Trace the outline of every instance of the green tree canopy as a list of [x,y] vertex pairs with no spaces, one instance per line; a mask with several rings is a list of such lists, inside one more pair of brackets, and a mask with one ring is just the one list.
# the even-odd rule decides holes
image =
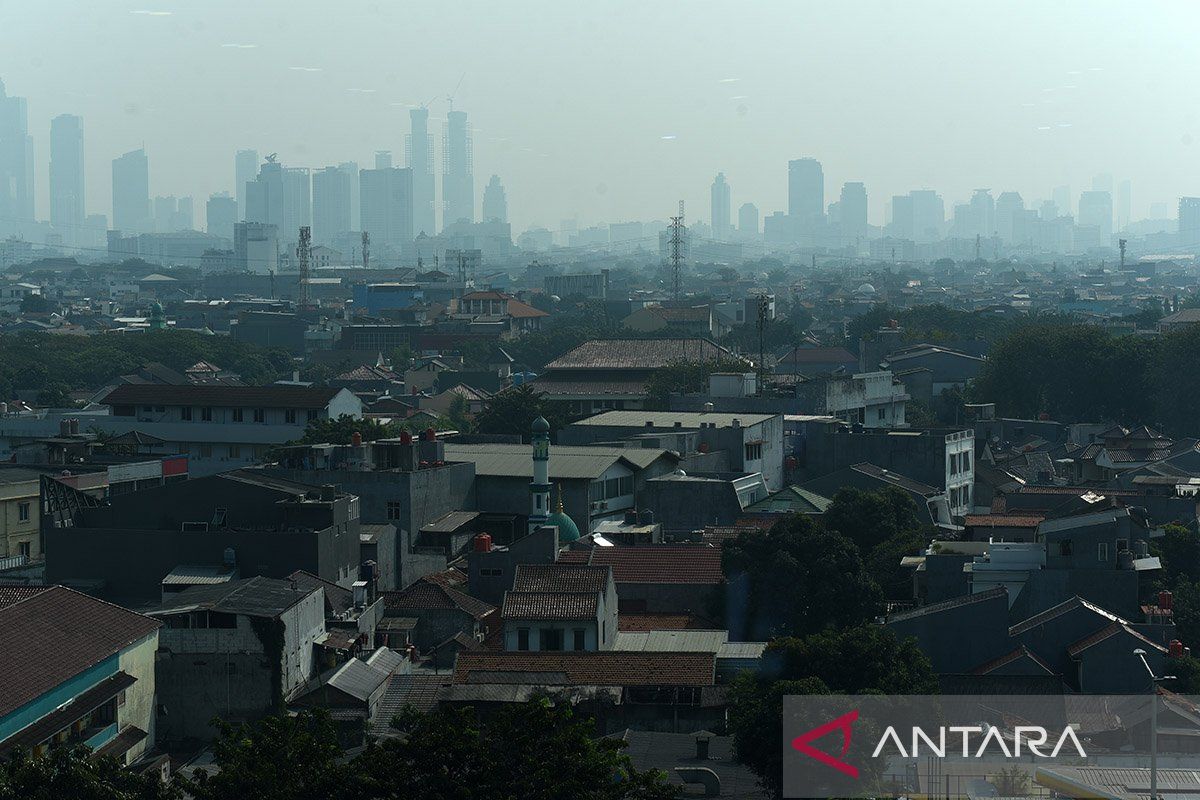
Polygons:
[[529,441],[531,423],[539,416],[545,417],[551,426],[552,436],[570,420],[565,404],[547,400],[544,393],[538,391],[529,384],[521,384],[498,393],[487,401],[482,411],[476,415],[474,422],[475,430],[480,433],[520,435],[523,441]]
[[41,757],[34,757],[26,751],[17,751],[0,764],[0,800],[178,800],[181,796],[177,788],[163,784],[153,772],[142,774],[123,769],[114,758],[94,755],[86,746],[56,748]]

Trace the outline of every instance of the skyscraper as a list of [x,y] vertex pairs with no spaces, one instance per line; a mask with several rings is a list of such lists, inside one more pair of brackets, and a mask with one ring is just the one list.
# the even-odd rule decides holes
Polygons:
[[1004,242],[1014,242],[1018,228],[1017,220],[1024,208],[1024,200],[1018,192],[1012,191],[1001,192],[996,201],[995,208],[995,223],[996,233]]
[[995,202],[991,195],[990,189],[975,189],[969,203],[971,214],[971,226],[967,232],[969,236],[992,237],[996,231],[995,222]]
[[1056,206],[1060,216],[1073,216],[1073,204],[1071,198],[1071,193],[1069,185],[1056,186],[1052,191],[1052,199]]
[[1178,241],[1181,246],[1194,247],[1200,243],[1200,197],[1180,197],[1178,205]]
[[888,235],[898,238],[910,240],[914,239],[914,218],[913,199],[911,195],[896,195],[891,198],[890,209],[890,221],[888,227]]
[[140,149],[123,154],[112,162],[113,228],[128,234],[132,233],[149,232],[153,227],[150,204],[148,171],[148,160],[144,150]]
[[719,241],[729,241],[731,228],[730,188],[725,179],[724,173],[719,171],[710,188],[711,204],[711,222],[713,238]]
[[374,170],[362,170],[360,174],[362,229],[369,233],[373,247],[392,251],[395,255],[408,254],[413,240],[412,169],[391,168]]
[[84,204],[84,164],[82,119],[78,116],[63,114],[52,119],[50,129],[50,157],[49,172],[50,218],[51,224],[67,244],[78,244],[86,214]]
[[283,225],[280,235],[280,241],[290,246],[298,241],[300,226],[311,226],[312,216],[311,178],[309,168],[289,167],[283,169],[283,189],[284,193],[283,212]]
[[754,203],[745,203],[739,208],[738,217],[738,225],[739,233],[751,236],[756,236],[760,233],[759,214],[759,209]]
[[466,112],[450,111],[447,116],[443,142],[443,173],[442,177],[443,191],[443,228],[462,220],[474,222],[474,192],[471,135]]
[[257,151],[252,149],[237,150],[235,161],[235,194],[237,199],[238,213],[238,220],[246,220],[246,195],[247,191],[246,184],[255,179],[258,169],[258,158]]
[[865,185],[861,182],[847,182],[842,186],[839,202],[840,223],[843,236],[848,242],[853,243],[857,238],[866,237],[868,230],[868,203]]
[[360,200],[360,171],[357,162],[341,162],[337,168],[348,176],[350,183],[351,198],[350,203],[350,231],[361,231]]
[[411,132],[406,138],[406,157],[407,165],[413,173],[414,233],[424,232],[431,237],[437,232],[434,200],[435,186],[433,159],[433,142],[428,130],[428,108],[419,108],[410,110]]
[[33,142],[28,133],[27,106],[25,98],[7,96],[4,84],[0,81],[0,230],[13,229],[15,223],[23,221],[32,222],[34,218]]
[[353,230],[351,226],[351,196],[352,186],[349,172],[333,166],[316,171],[312,177],[313,209],[313,240],[319,243],[328,243],[337,235]]
[[275,160],[269,160],[261,166],[255,179],[246,183],[245,208],[245,221],[276,225],[276,236],[283,226],[284,189],[283,184],[283,166]]
[[227,193],[219,193],[211,196],[206,205],[206,233],[228,239],[232,242],[234,235],[234,227],[238,220],[238,208],[237,201]]
[[1112,195],[1107,191],[1094,190],[1082,192],[1080,196],[1078,210],[1078,222],[1080,226],[1094,227],[1099,230],[1100,246],[1105,247],[1110,246],[1112,234],[1113,214]]
[[393,165],[392,152],[385,150],[375,151],[374,164],[375,162],[375,169],[390,169]]
[[1131,221],[1131,181],[1126,179],[1119,182],[1117,186],[1116,203],[1116,223],[1118,232],[1122,232],[1128,226]]
[[506,194],[503,186],[498,176],[492,175],[484,190],[482,201],[482,212],[481,219],[485,222],[496,221],[504,223],[508,223]]
[[825,207],[824,196],[824,179],[822,165],[815,159],[809,157],[790,161],[788,165],[788,214],[795,218],[802,231],[811,231],[823,219]]
[[941,238],[941,230],[945,221],[945,212],[943,199],[933,189],[911,190],[913,225],[913,239],[918,242],[932,242]]

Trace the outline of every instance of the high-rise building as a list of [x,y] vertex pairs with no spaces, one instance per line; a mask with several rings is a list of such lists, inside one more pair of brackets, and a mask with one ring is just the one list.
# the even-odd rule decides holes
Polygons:
[[275,225],[256,222],[240,222],[235,224],[234,241],[234,251],[235,263],[239,268],[262,274],[273,272],[278,268],[278,244],[277,229]]
[[4,84],[0,81],[0,231],[15,229],[14,223],[33,221],[35,212],[34,193],[33,142],[28,133],[28,116],[26,98],[7,96]]
[[383,150],[375,152],[375,169],[390,169],[393,165],[392,155],[391,151]]
[[909,194],[912,204],[913,226],[913,240],[919,242],[931,242],[940,239],[943,226],[945,222],[945,211],[943,199],[934,190],[926,189],[912,190]]
[[178,199],[177,208],[173,228],[175,230],[194,230],[194,205],[192,196],[183,196]]
[[1111,196],[1113,189],[1113,177],[1111,173],[1099,173],[1092,178],[1092,191],[1099,192],[1108,192]]
[[353,230],[351,226],[352,198],[352,183],[349,171],[333,166],[316,171],[312,177],[313,213],[313,240],[326,245],[338,235]]
[[1200,197],[1180,197],[1178,205],[1177,219],[1178,225],[1178,241],[1181,246],[1194,247],[1200,244]]
[[506,193],[498,176],[492,175],[484,190],[482,200],[482,210],[481,219],[485,222],[498,221],[504,223],[508,222]]
[[410,251],[413,240],[412,169],[391,168],[374,170],[361,170],[360,178],[362,229],[370,234],[372,247],[382,250],[391,250],[393,254],[404,255]]
[[739,233],[751,236],[757,236],[760,232],[759,208],[753,203],[745,203],[739,208],[738,217],[738,225]]
[[1113,206],[1111,193],[1105,191],[1095,190],[1082,192],[1080,196],[1078,210],[1078,225],[1096,228],[1099,232],[1099,246],[1108,247],[1111,243],[1113,218]]
[[1131,190],[1131,181],[1126,179],[1119,182],[1117,186],[1116,203],[1116,222],[1118,231],[1124,231],[1131,221],[1131,209],[1132,205]]
[[50,222],[66,244],[77,244],[85,218],[84,195],[84,164],[82,118],[64,113],[52,119],[50,129],[50,155],[49,174]]
[[996,233],[1003,242],[1014,242],[1016,233],[1018,229],[1017,220],[1024,208],[1024,200],[1018,192],[1012,191],[1001,192],[995,203],[995,219]]
[[711,222],[713,238],[719,241],[729,241],[731,230],[731,224],[730,189],[723,172],[719,172],[715,178],[710,188],[711,204]]
[[148,173],[148,160],[144,150],[140,149],[123,154],[112,162],[113,228],[124,233],[135,233],[148,232],[153,229],[153,220],[151,214]]
[[282,229],[284,218],[283,210],[284,204],[283,166],[275,161],[269,160],[260,166],[256,179],[246,183],[245,210],[245,221],[276,225],[276,235]]
[[788,161],[788,214],[795,218],[802,230],[810,230],[816,227],[823,218],[825,209],[824,194],[824,179],[822,165],[811,157]]
[[432,136],[428,133],[428,108],[419,108],[410,110],[411,132],[406,138],[406,157],[407,165],[413,172],[414,231],[431,236],[437,233],[435,209],[435,185]]
[[312,218],[311,178],[309,168],[286,167],[283,171],[283,188],[284,192],[283,213],[283,226],[280,236],[281,242],[290,245],[296,243],[299,237],[299,228],[303,226],[311,226]]
[[910,240],[914,239],[914,218],[913,199],[911,195],[896,195],[891,198],[890,209],[890,219],[887,229],[888,235],[897,238]]
[[842,187],[839,200],[839,206],[840,224],[843,235],[850,243],[861,237],[866,237],[868,230],[868,201],[865,186],[862,182],[847,182]]
[[1073,212],[1073,205],[1071,197],[1071,193],[1069,185],[1055,186],[1052,192],[1052,199],[1056,206],[1060,216],[1071,216]]
[[443,141],[443,166],[442,183],[443,211],[443,228],[460,221],[474,222],[474,193],[471,134],[466,112],[450,111],[447,116]]
[[175,225],[177,219],[178,201],[175,196],[156,196],[153,201],[154,228],[156,232],[173,232],[179,229]]
[[234,235],[234,226],[238,221],[238,205],[236,199],[224,192],[210,196],[206,206],[206,229],[207,233],[233,241]]
[[1039,216],[1041,220],[1048,221],[1056,219],[1061,215],[1057,203],[1053,200],[1046,200],[1042,202],[1039,211]]
[[343,162],[338,165],[338,169],[343,172],[349,177],[351,194],[350,209],[350,231],[361,231],[359,168],[357,162]]
[[246,220],[247,208],[246,204],[247,190],[247,183],[254,180],[258,171],[258,155],[256,150],[250,149],[238,150],[235,157],[235,194],[237,199],[238,213],[238,220]]
[[996,232],[995,211],[995,202],[990,193],[989,189],[975,189],[969,202],[971,223],[966,232],[968,236],[992,237]]

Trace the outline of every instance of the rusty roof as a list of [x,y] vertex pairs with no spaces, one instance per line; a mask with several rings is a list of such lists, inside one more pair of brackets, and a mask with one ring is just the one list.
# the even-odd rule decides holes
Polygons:
[[566,563],[545,564],[547,565],[523,564],[517,566],[513,584],[513,592],[606,592],[611,568],[607,566],[594,566]]
[[612,567],[615,583],[702,584],[715,585],[724,581],[721,565],[721,548],[702,544],[654,545],[634,547],[594,547],[589,549],[568,551],[561,556],[559,563],[577,563]]
[[502,615],[503,619],[528,620],[595,620],[598,614],[599,594],[595,592],[574,592],[570,593],[550,592],[527,592],[511,591],[504,594]]

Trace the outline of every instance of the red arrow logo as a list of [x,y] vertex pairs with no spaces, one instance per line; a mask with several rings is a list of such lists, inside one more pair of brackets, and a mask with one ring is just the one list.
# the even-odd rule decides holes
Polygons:
[[[858,709],[806,732],[792,740],[792,748],[852,778],[858,778],[859,773],[857,768],[840,759],[845,757],[851,743],[852,725],[859,715]],[[818,739],[835,730],[842,730],[843,742],[840,758],[836,758],[809,745],[813,740]]]

